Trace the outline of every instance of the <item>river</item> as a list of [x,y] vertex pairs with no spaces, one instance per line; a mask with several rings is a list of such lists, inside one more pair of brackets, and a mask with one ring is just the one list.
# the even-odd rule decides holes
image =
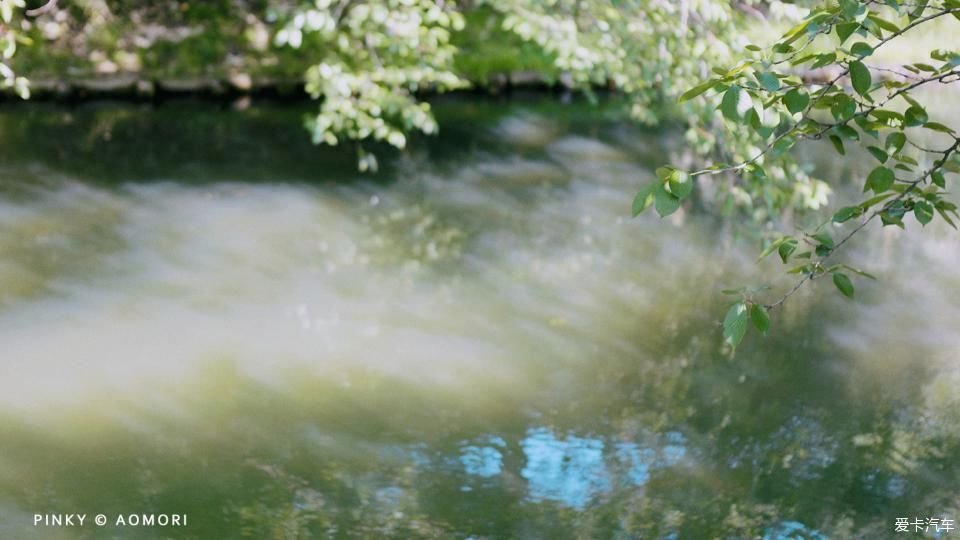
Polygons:
[[[722,220],[695,214],[628,216],[632,195],[683,141],[679,133],[625,125],[610,108],[543,98],[505,101],[471,98],[436,103],[442,131],[437,138],[416,139],[404,155],[381,150],[379,175],[358,175],[352,150],[312,147],[300,123],[309,106],[266,104],[236,110],[207,103],[3,105],[0,116],[0,538],[871,538],[891,537],[898,517],[960,519],[960,282],[957,234],[937,223],[921,234],[912,218],[905,232],[876,228],[852,245],[847,259],[877,274],[879,281],[857,280],[857,300],[843,298],[823,279],[774,312],[770,336],[750,333],[734,356],[720,346],[725,288],[768,280],[778,292],[792,284],[774,259],[755,265],[756,245],[735,239]],[[117,527],[114,515],[187,514],[187,527]],[[33,526],[36,513],[86,513],[83,528]],[[824,160],[839,190],[858,167]],[[99,512],[112,518],[104,528],[89,522]]]

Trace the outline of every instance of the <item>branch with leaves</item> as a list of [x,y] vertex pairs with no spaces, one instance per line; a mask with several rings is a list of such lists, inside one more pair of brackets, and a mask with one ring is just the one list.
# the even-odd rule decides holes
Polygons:
[[[487,54],[489,44],[473,42],[476,38],[503,41],[490,49],[493,56],[514,55],[518,51],[498,49],[506,46],[521,47],[536,60],[527,68],[519,58],[510,58],[511,69],[536,71],[546,81],[558,82],[591,96],[596,88],[614,88],[623,95],[631,118],[651,124],[661,120],[670,109],[662,103],[673,100],[682,90],[700,79],[710,63],[728,62],[735,55],[746,19],[736,8],[752,1],[732,3],[724,0],[699,0],[695,2],[664,2],[657,0],[479,0],[470,3],[447,0],[287,0],[294,8],[277,11],[283,24],[275,36],[275,44],[317,55],[316,64],[306,72],[307,91],[321,102],[320,111],[308,124],[316,143],[335,145],[349,140],[359,144],[381,141],[402,149],[411,133],[435,134],[438,128],[428,103],[421,99],[424,92],[438,93],[484,82],[479,77],[512,74],[498,71],[481,75],[463,69],[468,57]],[[375,169],[375,157],[360,148],[360,170]],[[781,0],[764,0],[766,6],[786,6]],[[691,114],[702,113],[695,105]]]
[[[878,217],[884,226],[905,227],[903,219],[909,213],[924,227],[937,215],[956,229],[957,205],[945,199],[947,175],[960,173],[960,138],[954,128],[930,119],[927,109],[912,92],[928,85],[947,85],[960,81],[960,52],[941,48],[930,52],[930,62],[909,63],[895,69],[868,65],[867,60],[879,49],[919,27],[945,17],[960,19],[960,0],[926,1],[922,2],[835,0],[813,11],[769,49],[748,46],[751,56],[730,70],[713,70],[718,75],[692,88],[679,98],[682,103],[712,91],[721,97],[717,108],[727,127],[760,148],[739,162],[717,164],[691,171],[665,166],[656,171],[657,179],[641,189],[632,203],[635,216],[651,206],[663,217],[677,211],[693,191],[697,177],[726,175],[740,182],[763,180],[770,169],[792,161],[789,151],[798,141],[827,138],[840,155],[846,155],[848,144],[860,144],[878,163],[865,178],[864,192],[872,195],[856,204],[841,208],[825,222],[804,234],[767,236],[760,259],[777,252],[783,263],[798,262],[787,273],[802,275],[793,287],[773,301],[762,301],[756,297],[764,288],[724,291],[739,297],[730,308],[723,322],[724,340],[734,348],[742,341],[750,322],[764,334],[770,326],[770,310],[780,306],[806,284],[828,274],[841,294],[853,298],[855,290],[851,275],[873,278],[869,273],[842,263],[827,264],[844,245]],[[824,84],[806,83],[797,72],[823,68],[836,73]],[[932,148],[916,141],[919,128],[947,141],[943,149]],[[841,227],[860,218],[859,223],[844,234]],[[893,73],[896,77],[874,77],[877,71]],[[820,52],[810,52],[816,45],[825,45]],[[926,169],[920,162],[932,163]]]

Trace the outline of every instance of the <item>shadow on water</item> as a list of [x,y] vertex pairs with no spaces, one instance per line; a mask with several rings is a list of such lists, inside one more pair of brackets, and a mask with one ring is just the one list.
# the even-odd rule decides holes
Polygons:
[[[878,261],[882,285],[859,284],[856,304],[816,288],[796,296],[775,318],[771,336],[751,335],[734,357],[717,345],[724,299],[715,292],[734,283],[780,275],[775,264],[753,268],[749,249],[730,245],[714,222],[684,214],[671,221],[625,219],[630,193],[666,152],[672,139],[597,119],[597,110],[546,102],[507,105],[470,102],[437,104],[446,128],[439,140],[417,141],[407,155],[384,157],[385,181],[358,180],[350,153],[311,147],[297,124],[303,110],[210,111],[191,105],[65,110],[43,106],[4,111],[0,123],[5,137],[0,222],[0,538],[51,538],[51,530],[31,527],[33,513],[186,513],[190,524],[184,529],[93,527],[52,531],[60,537],[309,538],[891,538],[896,516],[960,517],[955,487],[960,469],[960,371],[954,322],[959,315],[956,241],[944,236],[883,235],[852,257]],[[904,278],[924,267],[925,284]],[[909,261],[893,265],[890,252]]]
[[[202,185],[219,181],[337,183],[362,179],[379,182],[397,177],[400,153],[386,144],[373,143],[367,148],[380,156],[381,175],[359,176],[356,169],[356,145],[347,143],[339,147],[312,144],[303,121],[315,113],[316,105],[308,102],[265,102],[261,105],[239,109],[186,99],[155,105],[133,105],[122,102],[92,102],[69,107],[52,103],[4,103],[0,109],[0,127],[4,132],[6,178],[4,184],[10,184],[12,176],[34,173],[29,182],[45,181],[63,171],[74,177],[103,186],[132,182],[171,181]],[[492,128],[519,107],[555,121],[564,128],[595,135],[615,123],[616,102],[609,98],[596,107],[588,107],[578,98],[573,106],[550,100],[520,95],[511,100],[453,97],[440,97],[434,105],[443,130],[438,137],[413,136],[411,150],[419,159],[428,159],[435,166],[456,167],[458,162],[480,150],[494,155],[519,154],[528,151],[537,154],[540,134],[530,131],[530,138],[504,139]]]

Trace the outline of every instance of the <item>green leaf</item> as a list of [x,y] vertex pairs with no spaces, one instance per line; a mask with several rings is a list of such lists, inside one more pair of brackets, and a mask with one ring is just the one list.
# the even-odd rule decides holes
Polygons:
[[917,201],[914,206],[914,214],[918,222],[925,226],[927,224],[933,219],[934,213],[934,208],[928,201]]
[[815,69],[821,67],[834,63],[836,61],[837,57],[835,53],[827,53],[823,54],[816,55],[816,61],[811,65],[811,69]]
[[761,260],[765,258],[770,255],[773,251],[777,250],[789,237],[781,237],[774,241],[769,243],[759,256],[757,260]]
[[[794,51],[793,47],[786,43],[777,43],[772,48],[773,52],[780,54],[786,54]],[[791,38],[791,42],[795,40],[795,38]]]
[[840,44],[844,43],[860,26],[858,23],[852,22],[842,23],[836,25],[837,34],[840,39]]
[[889,152],[892,148],[892,153],[899,153],[905,145],[907,139],[905,134],[901,132],[894,132],[889,134],[886,139],[885,146]]
[[679,99],[679,103],[683,103],[700,95],[720,84],[719,81],[711,80],[694,87],[682,94]]
[[844,16],[851,19],[855,17],[860,9],[860,3],[856,0],[840,0],[839,4],[842,12]]
[[862,58],[869,56],[873,53],[874,49],[871,46],[864,42],[857,42],[851,47],[850,52],[855,56]]
[[867,17],[881,28],[890,32],[899,32],[900,28],[895,24],[878,16],[875,14],[871,14]]
[[762,87],[771,92],[779,91],[780,85],[780,81],[777,76],[770,72],[763,72],[756,76]]
[[857,60],[850,63],[850,74],[853,88],[859,95],[865,95],[868,93],[872,83],[870,71],[863,62]]
[[770,325],[770,318],[766,309],[762,306],[758,304],[752,304],[750,313],[753,324],[760,332],[766,334]]
[[895,173],[890,169],[882,166],[876,168],[868,175],[867,182],[868,187],[878,194],[889,190],[893,185],[895,181]]
[[[947,210],[937,205],[937,211],[940,215],[952,228],[956,229],[958,228],[956,224],[950,217]],[[956,211],[953,212],[956,214]]]
[[885,193],[867,200],[858,205],[861,208],[865,210],[887,199],[893,195],[893,193]]
[[776,141],[773,146],[773,150],[772,154],[775,156],[779,156],[787,151],[796,143],[795,137],[785,136]]
[[834,63],[836,61],[837,57],[835,53],[826,53],[817,55],[816,60],[811,66],[811,69],[815,69],[821,67]]
[[899,155],[894,156],[896,160],[913,165],[918,165],[918,163],[915,159],[910,156],[902,154],[897,154]]
[[790,256],[796,249],[798,245],[798,240],[794,238],[790,237],[781,244],[778,249],[778,253],[782,261],[785,265],[788,261]]
[[908,93],[904,93],[899,96],[901,97],[911,105],[922,109],[922,105]]
[[873,280],[877,280],[876,276],[861,269],[856,268],[845,264],[838,265],[849,271],[861,276]]
[[728,311],[723,322],[723,336],[726,342],[735,347],[741,342],[745,334],[747,327],[747,321],[749,316],[747,306],[745,302],[738,302],[731,307]]
[[826,248],[831,249],[834,247],[834,241],[830,235],[826,233],[818,233],[811,236],[815,239]]
[[905,120],[905,125],[909,127],[924,125],[928,120],[928,114],[921,106],[914,105],[909,107],[904,114]]
[[654,193],[657,187],[661,183],[655,182],[651,182],[642,188],[636,195],[633,201],[632,208],[632,214],[635,218],[653,204],[654,200]]
[[658,167],[655,171],[656,177],[662,181],[667,181],[678,171],[673,167],[666,166],[662,167]]
[[654,203],[656,211],[661,217],[665,217],[677,211],[680,206],[680,199],[667,191],[664,184],[658,183],[654,193]]
[[882,163],[886,162],[889,156],[884,150],[876,146],[870,146],[866,148],[872,155],[875,158]]
[[836,135],[829,135],[829,139],[833,145],[836,151],[841,155],[845,155],[845,151],[843,141]]
[[870,112],[870,115],[874,117],[887,126],[895,126],[903,122],[903,115],[897,112],[883,109],[876,109]]
[[939,171],[934,171],[931,175],[931,180],[933,184],[943,189],[947,188],[946,187],[945,176]]
[[850,140],[859,140],[860,136],[858,132],[853,128],[847,125],[837,125],[831,129],[838,135],[843,138]]
[[783,101],[789,112],[795,114],[803,111],[809,103],[810,99],[807,93],[798,89],[793,89],[785,94]]
[[737,289],[725,289],[721,290],[721,294],[730,295],[740,296],[746,292],[746,287],[741,287]]
[[669,191],[675,196],[681,200],[689,196],[692,191],[693,185],[692,179],[687,174],[675,169],[668,179],[668,183]]
[[836,97],[831,109],[831,113],[838,122],[843,122],[849,120],[856,114],[857,104],[855,100],[843,94]]
[[923,127],[935,131],[950,134],[954,134],[955,130],[943,124],[935,122],[926,122]]
[[832,278],[833,282],[840,292],[849,298],[854,298],[854,287],[850,279],[846,274],[839,272],[834,272]]
[[721,102],[720,109],[724,117],[733,122],[737,122],[740,118],[738,111],[738,106],[740,99],[741,88],[737,85],[733,85],[725,92]]
[[[886,126],[877,122],[869,120],[864,116],[856,116],[854,120],[864,133],[874,138],[879,138],[879,129],[884,129]],[[870,95],[866,95],[865,98],[870,99]]]
[[922,16],[928,5],[929,0],[920,0],[909,5],[913,6],[913,10],[909,12],[908,17],[911,21]]
[[816,21],[816,17],[808,17],[793,27],[782,36],[783,43],[781,44],[787,45],[793,42],[801,36],[807,30],[810,25]]
[[832,221],[836,223],[842,223],[847,221],[862,214],[862,209],[858,206],[848,206],[840,209],[832,216]]

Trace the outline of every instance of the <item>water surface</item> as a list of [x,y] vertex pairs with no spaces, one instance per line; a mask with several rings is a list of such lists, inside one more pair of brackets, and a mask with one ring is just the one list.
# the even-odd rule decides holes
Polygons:
[[[708,216],[628,219],[630,196],[681,143],[680,133],[639,129],[616,121],[606,108],[544,100],[514,102],[456,101],[437,104],[443,132],[400,155],[383,150],[379,176],[361,177],[349,149],[313,148],[299,125],[302,107],[265,105],[239,111],[182,102],[153,107],[101,104],[69,108],[41,104],[0,109],[0,537],[21,538],[359,538],[884,538],[900,516],[960,518],[960,393],[960,284],[957,236],[939,228],[925,234],[876,231],[849,254],[881,277],[879,283],[857,281],[858,299],[851,303],[823,283],[797,294],[774,319],[771,336],[751,335],[733,357],[719,345],[725,287],[766,280],[788,287],[775,260],[754,266],[755,245],[734,241],[729,225]],[[187,529],[41,529],[30,526],[35,512],[188,514]],[[853,171],[827,161],[838,190]]]

